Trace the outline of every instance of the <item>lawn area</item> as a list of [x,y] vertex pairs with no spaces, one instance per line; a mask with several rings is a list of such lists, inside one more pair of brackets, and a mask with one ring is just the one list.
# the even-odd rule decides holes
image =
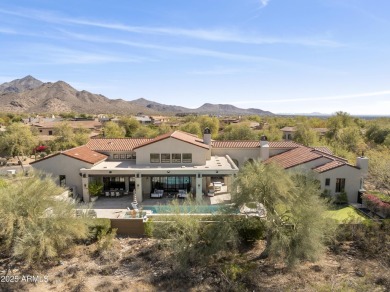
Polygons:
[[325,215],[326,217],[334,219],[340,222],[342,222],[345,220],[351,220],[360,222],[368,218],[366,217],[350,206],[337,206],[332,210],[326,211]]

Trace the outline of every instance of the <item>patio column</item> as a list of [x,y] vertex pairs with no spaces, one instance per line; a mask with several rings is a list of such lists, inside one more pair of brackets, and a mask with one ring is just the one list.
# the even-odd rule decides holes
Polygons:
[[199,172],[196,177],[196,182],[195,180],[196,186],[196,200],[202,200],[203,193],[202,192],[202,181],[203,179],[201,174]]
[[127,175],[125,178],[125,192],[129,192],[129,178]]
[[89,190],[88,189],[89,182],[89,178],[87,174],[83,173],[82,176],[82,189],[83,201],[86,203],[90,202]]
[[142,178],[141,174],[137,173],[135,177],[135,185],[136,197],[138,202],[142,202]]

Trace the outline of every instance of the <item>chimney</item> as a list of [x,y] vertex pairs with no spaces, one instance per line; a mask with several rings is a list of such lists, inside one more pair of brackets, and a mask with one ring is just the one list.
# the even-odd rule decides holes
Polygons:
[[211,132],[209,128],[207,126],[204,130],[203,141],[204,144],[211,145]]
[[261,161],[264,161],[268,159],[269,157],[269,145],[267,139],[268,138],[264,135],[262,135],[260,141],[260,151]]
[[366,177],[368,173],[368,163],[369,159],[366,157],[364,157],[364,153],[363,152],[361,157],[357,157],[356,165],[360,170],[361,168],[361,173],[363,177]]

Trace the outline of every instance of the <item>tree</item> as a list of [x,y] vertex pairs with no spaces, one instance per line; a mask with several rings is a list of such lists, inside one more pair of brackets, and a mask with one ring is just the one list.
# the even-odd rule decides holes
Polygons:
[[232,198],[233,202],[238,206],[251,202],[260,203],[264,206],[267,211],[267,246],[262,256],[268,256],[272,259],[282,259],[291,267],[301,260],[314,260],[320,254],[323,249],[324,243],[324,238],[328,231],[325,218],[321,215],[326,209],[325,203],[320,197],[318,185],[314,178],[306,174],[288,172],[275,165],[265,165],[257,161],[253,163],[248,163],[241,169],[234,183]]
[[24,172],[24,168],[20,156],[30,155],[35,147],[37,145],[38,141],[37,137],[33,135],[31,131],[29,126],[19,123],[14,123],[7,127],[6,132],[2,136],[0,140],[0,149],[5,152],[10,156],[16,156]]
[[196,135],[199,137],[203,136],[202,135],[202,131],[199,123],[197,122],[189,122],[181,126],[180,127],[179,129],[186,132]]
[[296,132],[294,134],[294,141],[295,141],[302,144],[306,146],[313,146],[317,144],[318,142],[318,137],[316,132],[310,127],[308,123],[300,123],[302,124],[298,124],[296,128]]
[[51,178],[40,173],[30,172],[28,176],[20,176],[15,178],[12,182],[0,188],[0,224],[2,227],[0,230],[0,239],[2,243],[0,246],[0,252],[14,259],[20,259],[24,260],[29,264],[33,263],[38,264],[48,259],[54,258],[60,255],[62,251],[70,247],[76,239],[86,238],[88,230],[84,220],[75,218],[74,213],[75,203],[68,198],[62,198],[58,196],[66,190],[57,186]]
[[125,129],[120,126],[116,123],[111,121],[104,123],[104,127],[103,129],[105,138],[123,138],[125,135]]
[[242,123],[244,124],[231,125],[227,126],[219,137],[219,139],[224,140],[254,140],[258,139],[258,135],[251,129],[247,123]]
[[54,136],[56,136],[55,140],[53,140],[52,145],[53,150],[64,150],[79,146],[87,143],[88,139],[88,130],[82,128],[74,129],[69,123],[65,122],[60,124],[54,128]]
[[126,137],[133,137],[133,135],[137,130],[140,126],[140,124],[135,118],[129,117],[124,117],[119,120],[119,125],[124,128],[126,133],[125,134]]
[[202,134],[205,128],[209,128],[211,132],[213,138],[215,138],[218,136],[219,128],[219,122],[218,118],[214,117],[202,116],[197,119],[197,120],[200,125],[201,131]]

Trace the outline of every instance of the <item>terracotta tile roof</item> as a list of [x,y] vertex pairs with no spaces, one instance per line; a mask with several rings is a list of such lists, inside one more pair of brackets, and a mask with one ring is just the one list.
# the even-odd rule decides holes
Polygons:
[[105,138],[93,138],[95,139],[90,139],[86,145],[88,147],[93,150],[98,151],[131,151],[136,147],[140,145],[144,144],[154,139],[140,138],[111,138],[113,139]]
[[[245,140],[241,141],[235,140],[231,140],[233,141],[213,141],[213,148],[256,148],[260,147],[260,141],[254,140]],[[294,148],[301,147],[301,145],[296,143],[292,141],[274,141],[276,142],[271,141],[270,143],[269,141],[269,147],[272,148]]]
[[317,159],[323,157],[323,155],[316,153],[313,148],[303,147],[299,147],[294,149],[293,149],[271,157],[264,162],[267,163],[275,163],[286,169]]
[[325,146],[321,146],[319,147],[314,147],[314,149],[325,153],[328,154],[333,155],[332,151],[327,147]]
[[46,156],[45,158],[31,162],[30,164],[38,163],[42,161],[62,154],[63,155],[82,161],[92,164],[95,164],[104,160],[109,156],[105,155],[92,150],[88,147],[85,145],[82,146],[76,147],[65,151],[56,153],[52,155]]
[[203,143],[202,139],[200,139],[195,135],[180,131],[176,130],[178,131],[176,131],[161,135],[153,139],[138,146],[134,147],[134,149],[136,149],[156,142],[161,141],[168,138],[172,138],[185,142],[189,143],[202,148],[209,149],[209,145]]
[[233,140],[235,141],[213,141],[213,148],[256,148],[260,147],[260,142],[255,140],[250,140],[244,141]]
[[78,147],[67,150],[62,152],[62,154],[88,163],[94,164],[99,162],[105,160],[108,156],[105,155],[92,150],[88,147],[84,145]]
[[345,165],[346,165],[346,163],[342,161],[334,160],[330,162],[323,165],[319,166],[315,168],[313,168],[313,170],[319,173],[325,172],[332,169]]

